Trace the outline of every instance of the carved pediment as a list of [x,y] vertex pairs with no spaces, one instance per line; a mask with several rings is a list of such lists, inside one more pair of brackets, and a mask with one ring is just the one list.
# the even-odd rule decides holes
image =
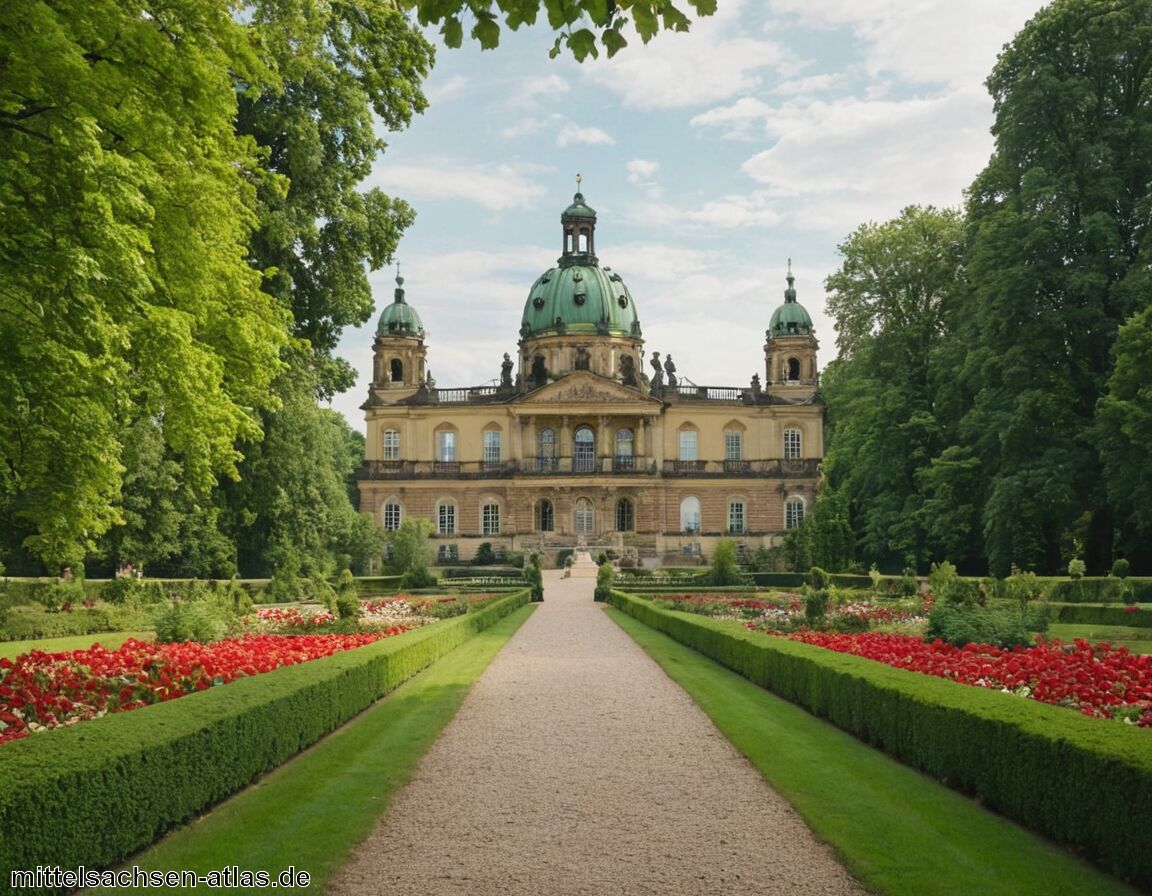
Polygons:
[[659,408],[662,402],[634,389],[625,387],[614,381],[591,373],[578,371],[538,389],[516,401],[516,405],[545,405],[549,406],[590,404],[603,405],[641,405]]

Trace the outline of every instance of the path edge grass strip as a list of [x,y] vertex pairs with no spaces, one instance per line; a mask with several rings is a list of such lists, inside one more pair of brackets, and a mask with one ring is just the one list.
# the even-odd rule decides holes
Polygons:
[[1142,808],[1152,804],[1152,743],[1148,732],[1119,723],[1085,718],[1070,710],[895,668],[862,658],[748,631],[730,623],[658,609],[642,599],[613,590],[609,602],[635,619],[716,661],[727,668],[961,792],[981,799],[987,806],[1064,845],[1080,850],[1122,878],[1146,889],[1152,887],[1152,816]]
[[789,702],[611,606],[605,611],[696,703],[724,735],[799,814],[818,837],[829,845],[847,869],[869,892],[895,896],[1017,896],[1039,892],[1049,896],[1132,896],[1137,892],[1106,871],[1085,862],[1050,841],[993,812]]
[[[460,708],[475,683],[511,637],[539,605],[527,604],[477,635],[384,697],[344,726],[206,814],[181,827],[129,863],[153,871],[184,869],[207,876],[229,866],[269,872],[274,880],[291,867],[309,872],[310,885],[295,892],[321,893],[386,812],[397,790],[410,780],[416,766]],[[194,892],[183,887],[155,889],[158,894]],[[131,888],[118,888],[115,893],[140,892]],[[109,890],[90,890],[93,896]]]
[[526,589],[480,610],[330,657],[286,667],[141,710],[112,715],[5,744],[0,755],[0,887],[10,882],[10,871],[47,866],[102,868],[114,865],[185,820],[230,795],[324,736],[451,650],[529,601]]

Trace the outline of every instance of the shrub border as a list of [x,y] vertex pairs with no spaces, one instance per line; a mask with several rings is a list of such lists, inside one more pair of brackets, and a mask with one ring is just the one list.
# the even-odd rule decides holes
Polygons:
[[1152,886],[1152,814],[1143,810],[1152,803],[1152,752],[1146,731],[1079,716],[1069,710],[890,667],[862,658],[736,628],[729,623],[659,609],[642,599],[613,590],[609,603],[631,616],[906,763],[960,791],[976,796],[991,808],[1060,843],[1086,852],[1118,875],[1146,888]]
[[164,832],[224,798],[323,737],[443,655],[529,601],[527,589],[480,610],[330,657],[276,670],[134,712],[113,715],[9,743],[0,752],[0,886],[7,885],[12,870],[50,866],[100,868],[112,866],[159,838]]

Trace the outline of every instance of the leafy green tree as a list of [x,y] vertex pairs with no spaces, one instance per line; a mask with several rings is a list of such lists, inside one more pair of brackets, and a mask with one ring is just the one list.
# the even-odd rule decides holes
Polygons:
[[739,570],[736,542],[730,539],[721,539],[716,544],[713,551],[710,575],[710,581],[714,584],[722,586],[739,584],[746,580]]
[[939,418],[935,399],[939,380],[945,375],[936,362],[941,347],[951,334],[956,302],[963,280],[963,220],[957,211],[909,206],[892,222],[862,225],[841,244],[842,265],[827,281],[828,306],[837,330],[838,357],[825,371],[822,389],[828,405],[828,438],[825,492],[837,498],[817,503],[808,535],[813,561],[842,569],[858,550],[866,562],[892,568],[922,564],[938,550],[929,540],[921,510],[923,499],[920,477],[946,442],[948,421]]
[[435,579],[428,569],[431,551],[429,536],[435,530],[430,520],[410,518],[403,521],[399,529],[391,533],[392,555],[390,566],[393,572],[403,575],[403,587],[408,588],[424,587],[435,583]]
[[94,538],[119,520],[123,428],[141,412],[155,418],[189,485],[205,494],[218,476],[235,474],[237,439],[259,434],[251,409],[265,406],[286,333],[284,313],[260,289],[260,275],[248,263],[248,239],[255,221],[256,184],[264,180],[255,144],[235,133],[237,77],[254,86],[272,78],[254,53],[243,27],[224,4],[174,0],[160,8],[133,0],[64,0],[58,4],[16,0],[5,7],[0,50],[0,282],[0,528],[46,565],[77,564]]
[[963,422],[964,439],[990,478],[982,518],[986,557],[993,572],[1003,576],[1012,563],[1056,572],[1062,565],[1061,546],[1068,523],[1088,510],[1092,515],[1085,557],[1089,570],[1105,569],[1110,558],[1114,515],[1099,481],[1100,453],[1091,435],[1099,400],[1112,372],[1116,333],[1125,320],[1146,308],[1149,291],[1147,249],[1152,182],[1152,81],[1151,77],[1152,4],[1146,0],[1058,0],[1040,11],[1005,49],[987,83],[995,103],[995,154],[970,188],[968,274],[971,286],[967,361],[963,373],[975,405]]
[[[687,31],[691,22],[684,11],[669,0],[546,0],[498,0],[494,3],[465,3],[460,0],[437,2],[430,0],[403,0],[404,7],[416,10],[421,24],[439,24],[441,34],[449,47],[458,47],[463,43],[465,19],[471,20],[470,37],[478,41],[485,50],[497,47],[500,37],[502,15],[504,26],[512,30],[535,23],[542,11],[553,30],[560,32],[549,54],[555,58],[565,46],[579,61],[599,55],[598,41],[610,57],[628,45],[623,30],[631,22],[643,42],[647,43],[659,30]],[[708,16],[716,11],[716,0],[688,0],[688,4],[698,16]]]

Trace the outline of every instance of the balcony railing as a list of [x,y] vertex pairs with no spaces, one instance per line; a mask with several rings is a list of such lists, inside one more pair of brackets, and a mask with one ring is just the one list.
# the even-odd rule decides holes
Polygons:
[[519,460],[481,461],[367,461],[357,475],[362,479],[430,479],[507,478],[519,475],[586,475],[600,473],[641,476],[661,475],[668,477],[744,477],[797,478],[816,477],[820,459],[721,460],[665,461],[659,471],[650,457],[615,456],[610,458],[531,458]]

